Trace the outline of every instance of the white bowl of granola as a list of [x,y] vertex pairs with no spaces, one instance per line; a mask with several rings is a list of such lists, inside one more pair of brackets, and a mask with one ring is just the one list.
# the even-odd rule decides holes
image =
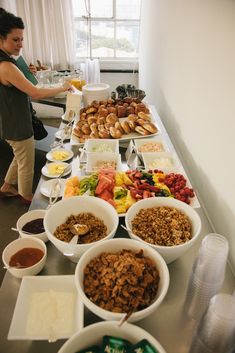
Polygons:
[[119,238],[106,240],[87,250],[85,254],[80,258],[75,271],[75,284],[82,301],[90,311],[105,320],[112,320],[119,321],[124,319],[129,313],[128,322],[135,322],[143,319],[153,313],[160,305],[164,299],[167,293],[169,285],[169,272],[166,264],[161,255],[148,245],[132,239]]
[[168,264],[172,262],[183,255],[189,248],[195,244],[201,232],[201,220],[197,212],[189,205],[173,198],[159,197],[150,198],[141,200],[131,206],[125,216],[125,223],[130,237],[150,246],[159,252]]

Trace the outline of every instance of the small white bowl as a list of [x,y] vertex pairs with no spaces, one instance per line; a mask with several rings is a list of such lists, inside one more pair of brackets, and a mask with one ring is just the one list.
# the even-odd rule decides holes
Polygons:
[[[18,278],[21,278],[25,276],[30,276],[38,274],[43,268],[45,264],[47,256],[47,249],[45,244],[42,240],[30,237],[26,238],[20,238],[13,241],[7,245],[2,254],[2,260],[8,271],[14,276]],[[43,251],[44,252],[44,256],[37,263],[32,266],[24,268],[9,267],[9,263],[12,256],[23,248],[37,248]]]
[[[194,245],[198,238],[200,234],[201,230],[201,220],[198,214],[192,207],[185,203],[176,199],[168,197],[154,197],[141,200],[131,206],[128,210],[125,216],[125,223],[130,237],[139,241],[143,244],[147,244],[160,253],[166,262],[168,264],[172,262],[183,255],[190,247]],[[192,228],[192,238],[188,241],[182,244],[173,246],[168,246],[154,245],[146,242],[132,232],[132,220],[141,209],[156,207],[160,207],[162,206],[166,206],[175,208],[182,212],[188,216],[191,222]]]
[[153,260],[159,272],[160,281],[159,282],[158,289],[156,297],[150,305],[144,309],[134,312],[128,319],[129,322],[135,322],[143,319],[153,313],[162,302],[166,295],[169,285],[169,272],[166,264],[161,255],[148,245],[132,239],[120,238],[114,238],[116,239],[107,240],[89,249],[80,259],[76,267],[75,274],[75,284],[81,299],[88,309],[104,320],[121,320],[127,313],[117,313],[106,310],[93,303],[86,295],[83,288],[84,270],[87,265],[90,261],[104,252],[115,253],[124,249],[129,249],[135,252],[139,252],[142,248],[145,256]]
[[[121,155],[119,154],[109,152],[111,153],[105,153],[88,153],[87,156],[86,173],[100,172],[98,171],[101,170],[97,167],[97,163],[100,161],[110,163],[111,161],[114,165],[115,162],[116,167],[112,169],[118,171],[122,170],[121,157]],[[107,169],[105,166],[104,169]]]
[[[56,247],[60,252],[69,258],[72,262],[77,262],[82,254],[90,248],[102,242],[106,239],[112,238],[115,234],[119,223],[119,218],[116,211],[114,207],[107,202],[99,198],[91,196],[75,196],[70,198],[64,199],[54,204],[47,212],[44,219],[44,224],[45,230],[49,239]],[[60,240],[55,237],[54,233],[57,227],[65,222],[70,215],[75,214],[75,215],[81,213],[88,212],[93,213],[97,217],[101,219],[107,227],[107,236],[104,238],[96,242],[85,244],[70,244],[66,242]]]
[[[134,142],[135,145],[138,153],[148,153],[165,152],[169,152],[169,148],[162,136],[153,136],[155,137],[144,139],[135,139]],[[162,147],[162,150],[158,151],[143,151],[145,152],[140,151],[140,149],[143,145],[147,148],[148,146],[153,148],[153,145],[154,143],[159,144],[159,148]]]
[[25,213],[17,220],[16,227],[19,232],[20,236],[23,238],[28,238],[30,237],[40,239],[45,242],[49,241],[48,240],[47,236],[45,231],[41,233],[35,234],[31,234],[29,235],[23,232],[22,229],[25,224],[33,220],[40,218],[44,218],[46,211],[45,209],[34,209],[36,210],[32,210]]
[[180,164],[177,158],[177,157],[170,153],[166,152],[149,152],[147,153],[141,153],[144,162],[144,166],[146,170],[152,170],[156,169],[161,170],[167,172],[179,169]]
[[75,334],[65,342],[58,352],[59,353],[73,353],[85,349],[94,345],[101,346],[102,342],[103,336],[107,335],[115,337],[119,337],[123,339],[128,340],[131,344],[135,344],[141,340],[147,339],[151,345],[155,348],[158,353],[166,353],[166,352],[159,342],[151,335],[148,332],[141,328],[132,324],[127,323],[119,328],[117,321],[108,321],[106,322],[101,322],[90,325],[84,328],[79,332]]
[[[119,141],[116,139],[110,140],[112,139],[88,139],[85,144],[84,149],[86,149],[87,152],[93,153],[108,153],[106,152],[100,151],[102,150],[102,146],[107,146],[111,151],[107,152],[110,153],[114,153],[118,154],[119,152]],[[97,152],[97,149],[99,148],[101,149]]]

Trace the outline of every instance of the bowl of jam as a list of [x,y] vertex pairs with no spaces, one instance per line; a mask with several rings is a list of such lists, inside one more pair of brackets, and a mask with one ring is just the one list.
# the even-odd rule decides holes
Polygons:
[[27,238],[19,238],[13,241],[7,245],[2,254],[2,260],[6,269],[13,275],[16,277],[21,278],[24,276],[30,276],[38,274],[43,268],[45,264],[47,255],[47,249],[45,243],[40,239],[29,237]]
[[44,228],[43,222],[46,211],[45,209],[34,209],[36,210],[32,210],[25,213],[19,218],[17,222],[16,227],[18,229],[19,233],[22,238],[30,237],[34,237],[35,238],[40,239],[45,242],[49,240],[48,239]]

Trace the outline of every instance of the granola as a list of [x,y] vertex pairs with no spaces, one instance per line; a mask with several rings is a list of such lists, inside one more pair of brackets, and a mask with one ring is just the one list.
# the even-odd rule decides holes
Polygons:
[[159,272],[151,258],[145,257],[142,249],[137,253],[126,249],[114,253],[105,252],[91,260],[87,265],[84,271],[84,291],[88,298],[97,305],[104,309],[118,313],[127,313],[144,309],[151,304],[157,294],[158,286],[160,278]]
[[192,226],[190,220],[187,215],[176,209],[177,208],[163,206],[165,207],[156,207],[144,209],[141,209],[132,220],[132,232],[148,243],[157,245],[168,246],[172,246],[182,244],[186,242],[192,238]]

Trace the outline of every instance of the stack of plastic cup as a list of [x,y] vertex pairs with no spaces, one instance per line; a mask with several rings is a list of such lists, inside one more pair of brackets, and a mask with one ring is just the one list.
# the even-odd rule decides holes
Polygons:
[[197,257],[194,262],[188,286],[184,307],[184,311],[188,317],[197,320],[199,320],[207,308],[210,300],[214,295],[218,293],[222,285],[223,284],[229,247],[228,242],[224,236],[214,233],[210,233],[203,240]]
[[235,298],[233,295],[225,294],[216,294],[210,301],[209,306],[207,310],[202,317],[200,321],[190,349],[189,353],[230,353],[235,347]]

